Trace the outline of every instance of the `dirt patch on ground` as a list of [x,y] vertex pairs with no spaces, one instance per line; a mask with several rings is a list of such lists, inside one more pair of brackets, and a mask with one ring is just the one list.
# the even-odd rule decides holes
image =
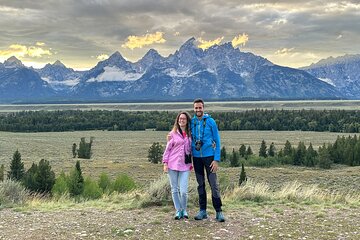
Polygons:
[[[132,210],[123,210],[109,211],[95,208],[81,209],[74,209],[46,212],[38,211],[20,212],[13,209],[0,209],[0,239],[127,239],[251,239],[360,239],[360,208],[324,208],[309,206],[265,205],[253,207],[227,210],[225,214],[227,220],[224,224],[216,222],[214,218],[214,212],[210,210],[210,215],[208,219],[201,221],[195,221],[192,217],[188,220],[173,221],[173,215],[162,207],[155,207]],[[195,210],[191,210],[191,217],[195,214]]]

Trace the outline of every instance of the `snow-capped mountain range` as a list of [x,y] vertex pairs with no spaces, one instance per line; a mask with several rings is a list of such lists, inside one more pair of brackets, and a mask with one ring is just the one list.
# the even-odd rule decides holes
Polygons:
[[[191,38],[187,41],[173,54],[163,58],[155,49],[149,50],[142,59],[134,63],[130,62],[123,58],[119,52],[115,52],[107,59],[98,63],[95,67],[87,71],[79,72],[67,67],[58,60],[53,64],[48,64],[41,69],[26,68],[15,56],[10,58],[0,65],[0,102],[27,102],[74,101],[145,101],[188,100],[198,97],[215,100],[238,99],[321,99],[360,98],[360,94],[352,92],[346,86],[349,81],[344,81],[342,73],[346,73],[354,86],[359,86],[359,72],[355,72],[355,67],[342,67],[337,76],[328,74],[335,72],[328,69],[337,69],[336,59],[333,59],[333,65],[320,62],[303,69],[295,69],[276,65],[264,58],[250,53],[242,52],[228,43],[217,45],[205,50],[198,48],[195,44],[195,39]],[[359,56],[354,56],[359,67]],[[326,66],[326,70],[318,70]],[[318,71],[325,74],[317,75]],[[345,71],[352,71],[351,75]],[[348,58],[344,62],[348,63]]]
[[308,72],[321,80],[325,81],[332,85],[340,91],[346,98],[355,99],[360,99],[360,54],[355,55],[347,55],[340,57],[335,58],[331,57],[320,61],[307,67],[301,68]]

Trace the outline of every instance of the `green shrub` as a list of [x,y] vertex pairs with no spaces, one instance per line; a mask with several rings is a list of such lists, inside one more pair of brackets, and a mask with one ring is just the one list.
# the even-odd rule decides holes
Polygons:
[[[79,144],[79,148],[77,154],[79,158],[90,159],[92,155],[92,151],[91,149],[94,138],[95,137],[90,137],[90,142],[88,143],[86,142],[84,137],[82,137],[80,142]],[[73,155],[74,157],[74,152]]]
[[4,181],[4,166],[3,163],[0,167],[0,181]]
[[171,201],[171,187],[169,181],[169,179],[167,175],[163,175],[156,181],[152,182],[148,188],[147,187],[147,192],[149,196],[149,199],[143,204],[150,205],[160,205],[164,202],[168,202]]
[[278,163],[278,159],[275,157],[264,157],[250,156],[245,162],[246,164],[250,166],[263,167],[269,167],[276,166]]
[[102,189],[98,186],[97,182],[93,181],[90,177],[87,177],[84,182],[84,189],[82,193],[82,196],[87,199],[97,199],[101,197],[102,195]]
[[105,193],[110,193],[111,189],[111,181],[109,177],[106,173],[101,173],[100,177],[99,175],[98,185],[102,190]]
[[120,193],[122,193],[127,192],[136,188],[136,184],[134,180],[127,175],[125,174],[120,174],[115,180],[113,184],[112,185],[112,190],[116,191]]
[[164,147],[158,142],[154,142],[150,147],[148,150],[148,160],[149,162],[157,164],[157,163],[161,162],[163,153],[164,151]]
[[[171,188],[168,176],[166,175],[162,175],[159,179],[151,183],[149,187],[146,190],[147,198],[143,200],[142,206],[144,207],[153,205],[157,205],[158,206],[164,204],[170,203],[172,200],[171,192]],[[197,206],[198,204],[199,199],[197,189],[197,184],[195,180],[190,179],[189,181],[188,190],[188,205],[193,204]],[[226,184],[222,184],[222,180],[220,178],[219,184],[221,185],[220,190],[224,185],[224,189],[225,189],[227,185]],[[226,181],[229,179],[225,177]]]
[[23,184],[24,182],[25,187],[32,191],[42,193],[46,193],[51,192],[51,190],[55,182],[55,173],[51,170],[51,166],[47,160],[41,159],[38,166],[37,164],[33,163],[31,167],[26,173],[23,179]]
[[28,193],[26,189],[22,186],[20,182],[14,181],[10,179],[2,182],[0,182],[0,205],[16,204],[20,204],[24,203],[28,195]]
[[60,197],[69,193],[68,182],[68,178],[65,174],[64,172],[60,172],[62,173],[56,178],[55,183],[52,189],[52,192],[53,196],[58,197]]

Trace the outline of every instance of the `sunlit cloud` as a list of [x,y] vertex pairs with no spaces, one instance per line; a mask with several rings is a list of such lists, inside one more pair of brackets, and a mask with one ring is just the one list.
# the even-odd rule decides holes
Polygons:
[[204,40],[201,38],[200,37],[197,41],[201,43],[198,46],[198,47],[204,50],[210,48],[210,47],[215,45],[219,45],[221,41],[222,41],[224,37],[220,37],[216,39],[211,41],[212,40],[208,41]]
[[47,50],[37,47],[33,46],[29,46],[31,47],[28,47],[27,51],[27,55],[31,57],[42,57],[44,55],[51,55],[53,54],[49,51],[51,50]]
[[284,56],[290,54],[292,54],[294,50],[294,48],[282,48],[284,49],[277,50],[275,53],[275,55],[279,55]]
[[104,60],[109,58],[110,57],[106,54],[102,54],[100,55],[99,55],[95,58],[99,60]]
[[340,12],[355,11],[359,11],[360,9],[360,5],[359,3],[355,3],[344,1],[340,1],[342,2],[337,2],[329,3],[324,6],[324,11],[327,12],[333,13]]
[[278,19],[273,22],[277,25],[279,25],[285,24],[289,21],[287,19],[283,18],[279,19]]
[[44,49],[40,47],[32,46],[28,46],[17,44],[12,44],[5,50],[0,50],[0,56],[7,57],[15,56],[18,57],[41,57],[44,55],[51,55],[53,54],[50,50]]
[[147,34],[143,36],[128,36],[127,41],[126,43],[121,46],[124,48],[128,48],[134,50],[132,49],[138,48],[142,48],[143,46],[150,45],[154,43],[163,43],[167,41],[163,38],[163,32],[157,32],[153,34]]
[[312,52],[304,52],[294,51],[297,50],[293,48],[287,49],[288,48],[284,48],[282,49],[277,51],[272,54],[263,56],[265,57],[269,60],[274,63],[282,66],[286,66],[296,68],[307,66],[320,60],[326,56],[321,56],[316,54]]
[[36,42],[36,44],[34,45],[39,46],[45,46],[46,44],[42,42]]
[[240,33],[238,36],[234,37],[234,39],[232,41],[232,45],[234,48],[240,45],[243,45],[244,46],[249,39],[249,36],[247,34],[243,33],[242,36]]

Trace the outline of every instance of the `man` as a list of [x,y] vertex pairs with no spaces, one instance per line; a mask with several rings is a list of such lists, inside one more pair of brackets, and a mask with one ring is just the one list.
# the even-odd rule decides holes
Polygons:
[[218,170],[218,164],[220,160],[220,138],[217,126],[215,120],[209,115],[204,113],[204,101],[201,99],[195,99],[193,103],[194,105],[194,110],[195,114],[191,121],[192,145],[193,163],[198,185],[198,189],[200,210],[195,217],[195,220],[207,219],[207,214],[206,210],[207,204],[207,198],[205,186],[205,170],[206,172],[207,178],[211,188],[212,196],[212,203],[216,213],[216,219],[219,223],[225,221],[221,208],[222,204],[220,196],[220,192],[218,187],[216,171]]

